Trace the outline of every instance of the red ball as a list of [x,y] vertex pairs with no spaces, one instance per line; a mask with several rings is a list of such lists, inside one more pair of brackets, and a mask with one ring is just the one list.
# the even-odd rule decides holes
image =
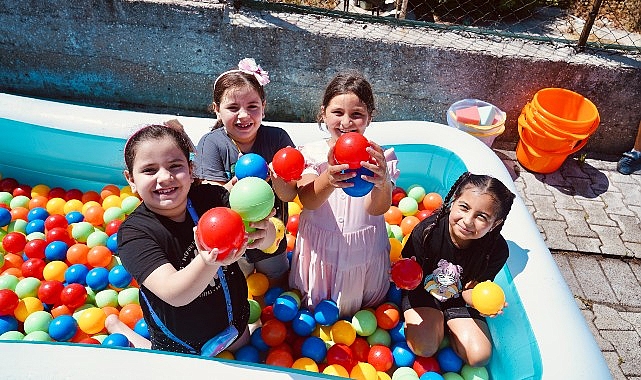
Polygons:
[[292,147],[286,147],[279,150],[273,157],[272,164],[273,169],[277,175],[286,181],[291,181],[300,178],[305,165],[305,160],[301,152]]
[[400,320],[401,314],[398,307],[392,303],[386,302],[377,307],[375,311],[375,314],[377,321],[378,326],[383,329],[388,330],[392,329],[398,324]]
[[82,200],[83,193],[81,190],[77,189],[69,189],[65,194],[63,198],[66,201],[68,201],[72,199],[81,200]]
[[391,278],[398,288],[406,290],[411,290],[416,288],[421,283],[423,276],[423,272],[421,267],[415,260],[407,258],[403,258],[394,263],[391,268]]
[[297,234],[299,223],[299,214],[289,215],[288,220],[286,226],[287,231],[294,236],[298,235]]
[[17,254],[22,253],[27,242],[26,237],[23,233],[14,231],[15,232],[10,232],[6,234],[2,240],[2,246],[5,251],[9,253]]
[[405,190],[400,187],[395,187],[392,192],[392,204],[397,207],[400,200],[407,196]]
[[423,209],[423,210],[418,211],[416,215],[415,216],[421,221],[432,215],[434,211],[432,210]]
[[245,237],[245,229],[243,221],[240,215],[235,211],[226,207],[216,207],[207,211],[200,217],[196,233],[198,239],[203,248],[207,250],[218,249],[218,253],[217,260],[222,260],[228,256],[232,250],[239,249],[243,244]]
[[433,372],[440,373],[440,366],[437,359],[434,357],[428,357],[416,356],[415,360],[412,366],[414,370],[420,377],[423,373],[428,372]]
[[273,347],[281,344],[285,341],[287,334],[287,329],[284,323],[279,320],[274,318],[269,320],[263,324],[261,331],[261,337],[267,346]]
[[31,198],[31,190],[32,190],[31,186],[23,184],[21,184],[14,188],[12,194],[14,197],[22,195]]
[[368,357],[370,349],[370,344],[365,338],[361,337],[356,337],[353,343],[349,346],[351,349],[355,360],[362,362],[367,362]]
[[17,180],[13,178],[5,178],[1,180],[0,181],[0,192],[5,192],[12,193],[15,188],[19,186],[19,184]]
[[391,368],[394,362],[393,356],[392,352],[389,347],[382,345],[377,344],[372,346],[369,352],[367,362],[371,364],[377,371],[385,372]]
[[106,224],[105,229],[105,233],[110,236],[117,232],[119,228],[120,225],[122,224],[123,220],[119,219],[114,219]]
[[14,311],[17,307],[19,303],[19,298],[17,294],[13,290],[9,289],[0,289],[0,316],[13,315]]
[[286,350],[280,349],[270,350],[266,357],[265,364],[270,365],[288,368],[292,368],[291,367],[294,361],[292,354]]
[[47,263],[43,259],[37,258],[30,258],[23,262],[21,267],[22,275],[25,277],[33,277],[42,280],[43,278],[43,271]]
[[45,240],[41,239],[35,239],[27,242],[24,248],[24,253],[28,258],[32,258],[45,259],[45,250],[48,244]]
[[70,245],[74,244],[69,244],[72,240],[72,239],[67,228],[59,227],[54,227],[46,232],[46,240],[48,244],[54,241],[61,241],[66,243]]
[[78,283],[73,283],[64,287],[60,295],[60,299],[61,303],[65,305],[71,309],[75,309],[83,305],[87,298],[87,292],[86,288],[82,285]]
[[65,286],[62,282],[55,280],[46,280],[41,283],[38,289],[38,297],[42,302],[46,304],[55,305],[60,303],[60,297],[63,290]]
[[66,229],[68,226],[68,222],[65,216],[60,214],[53,214],[48,216],[45,220],[44,224],[47,231],[51,230],[55,228],[62,228]]
[[349,132],[340,136],[337,140],[334,149],[334,157],[337,163],[342,164],[348,164],[350,169],[357,169],[361,167],[361,161],[369,161],[371,157],[369,153],[365,149],[370,146],[369,142],[362,134],[355,132]]
[[58,198],[64,199],[65,196],[67,192],[66,190],[60,187],[55,187],[51,188],[48,194],[49,199]]
[[338,364],[342,366],[350,373],[356,362],[354,355],[350,347],[343,343],[337,343],[330,347],[327,351],[326,360],[329,365]]

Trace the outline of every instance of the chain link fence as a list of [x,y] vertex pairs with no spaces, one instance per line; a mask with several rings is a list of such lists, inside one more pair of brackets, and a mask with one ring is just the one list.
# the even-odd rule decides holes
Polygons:
[[547,42],[572,48],[577,51],[592,49],[603,51],[620,51],[633,55],[641,54],[641,0],[233,0],[233,7],[238,10],[244,7],[309,16],[317,15],[366,23],[386,23],[388,27],[401,26],[410,26],[420,30],[481,35],[491,38],[507,38]]

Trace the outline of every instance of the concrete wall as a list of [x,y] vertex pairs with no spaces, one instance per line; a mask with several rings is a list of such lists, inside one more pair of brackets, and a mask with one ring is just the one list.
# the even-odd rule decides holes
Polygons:
[[384,24],[337,20],[325,17],[261,12],[244,9],[236,13],[215,2],[92,0],[0,0],[0,91],[113,107],[169,112],[178,114],[203,116],[211,99],[211,84],[218,74],[232,67],[243,57],[253,57],[271,74],[272,82],[266,88],[268,99],[267,121],[313,121],[324,86],[338,70],[353,68],[363,71],[373,84],[378,102],[377,120],[427,120],[445,123],[445,113],[450,104],[463,98],[480,98],[496,105],[508,113],[507,129],[496,142],[513,143],[518,140],[516,120],[522,108],[540,88],[563,87],[579,92],[594,102],[600,110],[601,124],[586,146],[585,151],[617,154],[632,147],[641,114],[641,58],[619,54],[579,54],[567,47],[459,35]]

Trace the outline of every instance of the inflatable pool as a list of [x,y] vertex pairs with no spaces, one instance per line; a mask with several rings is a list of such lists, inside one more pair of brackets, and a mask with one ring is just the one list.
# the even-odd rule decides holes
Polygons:
[[[609,379],[611,375],[603,357],[584,319],[524,203],[518,195],[502,231],[510,247],[510,258],[496,280],[504,289],[509,306],[502,316],[488,320],[496,350],[487,368],[492,379]],[[92,108],[0,93],[0,127],[2,131],[0,170],[2,178],[11,177],[31,186],[42,183],[67,189],[99,190],[109,183],[124,187],[122,153],[125,139],[141,125],[177,118],[195,143],[213,124],[211,119]],[[242,378],[253,376],[300,379],[326,377],[318,374],[218,359],[207,359],[126,348],[121,349],[87,345],[16,341],[0,341],[0,353],[13,364],[2,367],[3,378],[70,377],[112,378],[117,374],[138,377],[140,363],[145,363],[145,373],[140,377],[202,377],[213,374],[229,373]],[[401,174],[398,185],[405,188],[416,183],[443,195],[462,171],[489,174],[501,180],[514,192],[518,194],[509,174],[497,156],[482,142],[458,130],[441,124],[419,121],[374,122],[367,130],[367,137],[382,145],[394,147],[398,155]],[[324,137],[316,124],[284,123],[265,123],[286,129],[297,146]]]

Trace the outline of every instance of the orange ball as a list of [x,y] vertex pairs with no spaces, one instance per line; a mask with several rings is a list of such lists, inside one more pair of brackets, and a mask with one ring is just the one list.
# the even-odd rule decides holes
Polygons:
[[443,201],[442,197],[438,193],[432,192],[427,194],[426,194],[422,201],[425,210],[429,210],[432,211],[437,209],[442,205]]
[[23,220],[27,221],[28,217],[29,209],[25,207],[17,206],[19,207],[13,207],[10,211],[10,213],[12,217],[12,221],[15,221],[20,219]]
[[404,236],[405,235],[409,235],[416,225],[420,222],[419,218],[413,215],[411,215],[403,218],[400,224],[401,230]]
[[20,270],[20,276],[22,276],[21,269],[22,265],[24,262],[22,255],[20,255],[12,253],[6,253],[4,256],[5,265],[4,263],[3,269],[16,268]]
[[280,349],[276,349],[274,350],[270,350],[265,360],[265,364],[275,366],[283,367],[287,368],[291,368],[294,362],[292,354],[286,350]]
[[29,209],[32,209],[38,207],[46,208],[47,203],[49,199],[45,196],[39,195],[35,195],[37,196],[32,197],[29,202],[28,205]]
[[384,215],[385,220],[388,224],[392,225],[396,225],[400,224],[403,218],[403,214],[397,206],[390,206],[390,207],[386,212]]
[[100,196],[102,200],[103,200],[109,196],[112,195],[120,196],[120,189],[118,186],[111,184],[104,186],[100,193]]
[[31,190],[31,197],[40,196],[48,197],[49,191],[50,191],[50,187],[46,185],[42,184],[38,184],[34,186],[33,186]]
[[102,308],[106,315],[109,316],[109,315],[114,314],[118,316],[120,312],[118,309],[112,306],[103,306]]
[[296,236],[293,235],[289,233],[287,233],[286,236],[287,248],[286,248],[288,252],[293,251],[295,247],[296,240]]
[[87,208],[84,214],[84,221],[88,222],[95,226],[102,226],[104,223],[103,214],[104,216],[104,209],[100,206],[92,206]]
[[67,257],[66,255],[67,261],[71,264],[87,264],[87,259],[88,253],[90,249],[86,244],[81,243],[77,243],[69,247],[67,251]]
[[105,246],[98,245],[92,248],[90,248],[87,254],[87,262],[90,266],[95,267],[101,267],[108,268],[111,263],[112,259],[113,259],[111,251]]
[[139,304],[134,303],[130,303],[123,306],[119,313],[119,319],[129,327],[133,329],[138,321],[143,317],[143,313],[141,308]]
[[53,317],[54,318],[55,318],[61,315],[72,315],[72,313],[71,309],[67,306],[63,304],[56,306],[51,309],[51,313]]
[[249,275],[246,280],[247,282],[248,290],[251,295],[256,297],[264,295],[267,291],[269,287],[269,281],[266,275],[260,272],[256,272]]
[[383,303],[375,310],[375,314],[377,321],[378,326],[383,329],[388,330],[392,329],[394,327],[399,323],[401,315],[398,307],[391,303]]
[[23,276],[21,268],[9,267],[11,268],[6,268],[6,266],[5,266],[1,268],[3,270],[2,271],[1,275],[12,275],[20,279],[24,277]]
[[397,261],[401,258],[401,254],[403,246],[401,242],[397,239],[393,237],[389,238],[390,244],[390,262],[393,263]]

